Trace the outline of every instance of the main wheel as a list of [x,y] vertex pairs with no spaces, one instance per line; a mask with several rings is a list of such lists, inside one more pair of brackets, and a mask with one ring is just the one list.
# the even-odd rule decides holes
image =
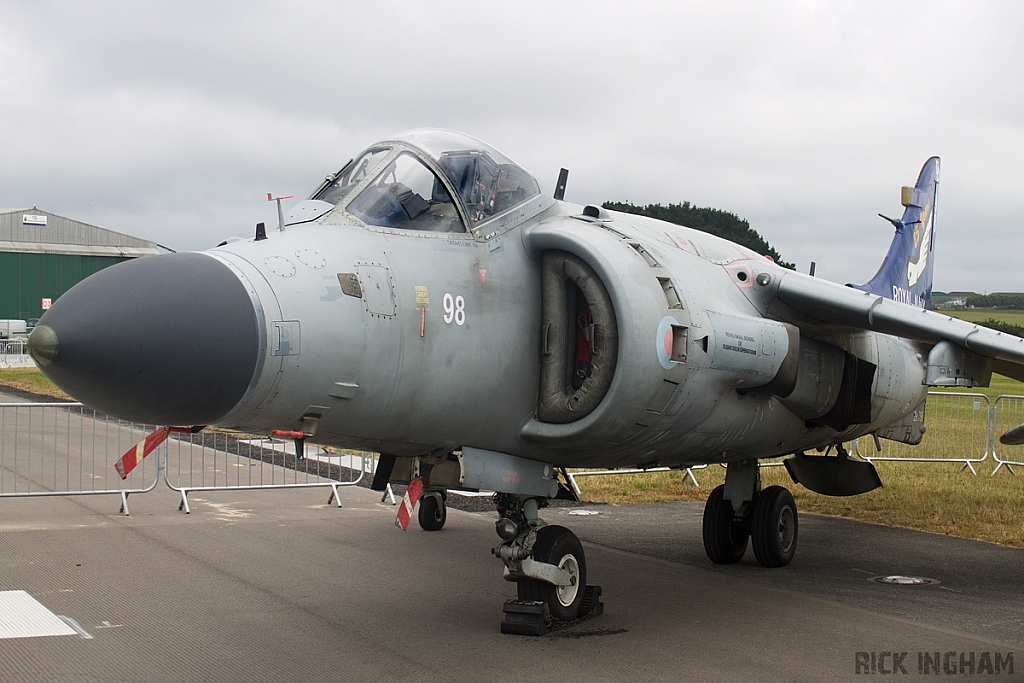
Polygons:
[[551,616],[563,621],[570,621],[577,618],[584,597],[586,582],[586,566],[584,554],[580,541],[572,531],[560,526],[544,526],[538,532],[537,539],[533,549],[533,558],[538,561],[555,565],[567,571],[571,578],[571,585],[561,587],[533,579],[520,580],[517,584],[519,599],[525,601],[542,601],[547,603]]
[[725,484],[717,486],[711,493],[704,508],[702,531],[704,545],[706,553],[710,560],[717,564],[730,564],[738,562],[744,555],[747,549],[749,533],[749,520],[736,521],[731,501],[724,499]]
[[440,530],[444,525],[446,521],[446,506],[440,495],[429,494],[421,496],[419,503],[418,520],[422,529],[428,531],[433,531]]
[[764,567],[781,567],[789,564],[795,553],[798,531],[798,517],[796,505],[790,491],[780,486],[772,486],[761,491],[756,500],[752,518],[751,540],[757,561]]

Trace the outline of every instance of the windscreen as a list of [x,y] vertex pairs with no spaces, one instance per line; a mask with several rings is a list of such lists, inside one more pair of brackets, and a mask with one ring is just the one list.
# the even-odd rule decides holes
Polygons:
[[488,152],[481,150],[444,152],[440,157],[438,163],[451,180],[467,208],[470,220],[475,225],[501,213],[539,194],[539,186],[531,176],[513,163],[497,163]]
[[369,149],[342,169],[333,180],[329,179],[329,183],[312,198],[336,205],[349,194],[354,187],[374,172],[390,150],[385,147]]
[[347,211],[368,225],[411,230],[421,230],[435,232],[465,232],[465,228],[448,192],[437,176],[418,158],[409,151],[396,156],[373,181],[362,190],[347,206]]

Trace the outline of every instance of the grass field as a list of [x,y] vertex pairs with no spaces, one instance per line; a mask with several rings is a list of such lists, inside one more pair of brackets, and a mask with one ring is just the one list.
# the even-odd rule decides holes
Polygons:
[[[766,467],[762,469],[763,486],[781,484],[791,490],[800,510],[987,541],[1024,548],[1024,477],[1011,475],[1004,471],[991,478],[992,462],[988,461],[979,467],[977,476],[959,470],[959,464],[878,462],[876,466],[884,487],[856,497],[838,498],[819,495],[793,483],[784,467]],[[615,504],[678,501],[704,501],[713,488],[724,481],[725,469],[717,464],[693,471],[700,487],[694,487],[684,473],[670,472],[582,477],[577,480],[585,500]]]
[[1024,310],[1008,309],[941,309],[940,313],[971,322],[983,322],[991,318],[1001,322],[1017,325],[1024,326]]
[[[1003,470],[994,477],[989,476],[994,466],[990,458],[979,465],[977,476],[959,471],[959,464],[931,463],[879,462],[875,464],[885,487],[860,496],[840,498],[821,496],[792,483],[783,467],[763,468],[763,485],[781,484],[790,488],[801,510],[1024,547],[1024,476],[1014,476]],[[696,488],[680,472],[670,472],[584,477],[578,480],[585,500],[615,504],[679,501],[704,501],[713,488],[724,481],[725,469],[716,465],[693,471],[700,485]],[[0,369],[0,384],[58,398],[68,398],[35,368]],[[925,437],[942,441],[950,439],[946,431],[963,419],[965,430],[971,417],[943,414],[953,409],[943,408],[925,418],[932,430]],[[992,387],[980,391],[994,397],[1000,394],[1024,395],[1024,384],[995,375]]]
[[0,368],[0,386],[7,386],[37,394],[43,395],[62,400],[71,400],[69,396],[59,389],[37,368],[33,367]]

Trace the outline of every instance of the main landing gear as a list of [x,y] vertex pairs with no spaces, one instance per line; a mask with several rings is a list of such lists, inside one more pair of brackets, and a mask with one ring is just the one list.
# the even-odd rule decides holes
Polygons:
[[540,636],[552,628],[601,614],[604,606],[600,603],[600,587],[586,585],[587,571],[585,555],[578,537],[567,528],[547,524],[537,516],[542,499],[499,493],[494,496],[500,517],[496,523],[496,530],[502,541],[492,552],[505,563],[505,580],[516,581],[518,600],[506,602],[501,632]]
[[771,486],[761,491],[757,460],[729,463],[727,470],[726,483],[715,488],[709,496],[703,515],[703,541],[708,558],[719,565],[737,563],[745,554],[749,539],[759,564],[765,567],[781,567],[789,564],[795,554],[798,531],[798,517],[796,505],[790,492],[782,486]]

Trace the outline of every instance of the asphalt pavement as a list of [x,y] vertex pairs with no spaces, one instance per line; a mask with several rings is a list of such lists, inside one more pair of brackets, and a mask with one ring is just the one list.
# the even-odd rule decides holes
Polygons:
[[[590,581],[604,588],[605,615],[541,638],[500,634],[501,604],[515,595],[514,585],[501,580],[501,564],[488,552],[497,542],[491,514],[450,511],[446,527],[437,533],[394,527],[395,508],[364,488],[344,488],[342,509],[327,505],[324,489],[191,493],[192,514],[177,511],[177,493],[162,488],[132,498],[132,517],[119,516],[117,496],[0,500],[0,591],[25,591],[51,613],[78,627],[72,635],[0,639],[0,680],[7,681],[606,681],[806,681],[855,680],[871,674],[871,662],[902,676],[958,680],[973,660],[976,675],[1019,681],[1024,661],[1019,583],[1024,550],[803,514],[799,553],[791,566],[767,571],[748,558],[726,569],[707,562],[700,541],[700,504],[584,507],[601,514],[579,515],[580,508],[547,509],[547,521],[575,528],[585,543]],[[942,583],[922,586],[881,585],[868,580],[872,575],[920,574]],[[941,673],[918,673],[934,657]]]
[[[547,508],[542,517],[577,531],[585,547],[589,581],[603,588],[605,614],[538,638],[501,634],[502,602],[515,597],[515,585],[501,580],[502,564],[489,553],[497,543],[493,513],[449,509],[447,526],[439,532],[395,528],[396,508],[363,487],[342,488],[342,508],[327,504],[330,488],[191,492],[191,515],[179,511],[180,494],[160,483],[153,491],[130,496],[131,517],[119,514],[119,495],[0,498],[0,681],[132,681],[185,683],[204,681],[842,681],[878,676],[919,680],[1024,679],[1024,550],[816,515],[801,515],[798,553],[790,567],[764,570],[750,552],[738,565],[716,566],[705,558],[701,538],[701,503]],[[5,486],[37,478],[43,490],[53,473],[28,467],[23,457],[0,459]],[[871,579],[892,576],[929,578],[923,585],[877,583]]]

